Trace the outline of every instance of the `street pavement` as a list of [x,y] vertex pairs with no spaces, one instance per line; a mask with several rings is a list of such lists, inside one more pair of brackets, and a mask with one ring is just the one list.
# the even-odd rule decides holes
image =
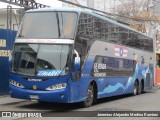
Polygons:
[[145,120],[160,120],[160,117],[111,117],[77,117],[65,117],[66,113],[70,113],[72,111],[77,111],[77,113],[81,114],[81,111],[89,114],[91,114],[86,112],[89,111],[160,111],[160,90],[158,87],[154,87],[152,91],[135,96],[128,95],[106,98],[98,100],[97,104],[87,108],[81,108],[80,104],[79,103],[69,104],[47,103],[41,103],[30,101],[22,100],[11,98],[8,96],[1,96],[0,99],[0,111],[31,111],[40,112],[45,116],[51,116],[58,115],[61,117],[53,117],[33,118],[2,118],[5,120],[15,119],[22,120],[22,119],[27,120],[47,120],[45,119],[54,120],[52,119],[61,120],[85,120],[83,119],[92,120],[116,120],[140,120],[138,119]]

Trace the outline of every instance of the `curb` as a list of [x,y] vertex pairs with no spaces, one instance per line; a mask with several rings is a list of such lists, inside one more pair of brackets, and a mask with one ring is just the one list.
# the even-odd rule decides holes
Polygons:
[[9,95],[3,95],[1,96],[0,97],[0,98],[9,97]]

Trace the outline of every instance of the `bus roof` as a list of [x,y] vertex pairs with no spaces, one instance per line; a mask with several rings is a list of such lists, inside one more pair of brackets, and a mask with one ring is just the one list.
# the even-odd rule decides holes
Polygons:
[[103,20],[105,20],[109,22],[119,26],[123,28],[126,28],[127,29],[135,32],[150,38],[152,39],[152,38],[145,34],[141,32],[131,28],[128,26],[120,23],[116,21],[109,18],[106,17],[108,16],[105,16],[97,14],[91,10],[83,9],[76,8],[62,7],[64,8],[60,7],[56,7],[52,8],[54,7],[51,7],[47,8],[42,8],[38,9],[28,10],[27,13],[30,12],[28,13],[33,12],[38,12],[49,11],[47,12],[52,11],[64,11],[71,12],[75,12],[79,14],[82,12],[88,14],[99,18]]

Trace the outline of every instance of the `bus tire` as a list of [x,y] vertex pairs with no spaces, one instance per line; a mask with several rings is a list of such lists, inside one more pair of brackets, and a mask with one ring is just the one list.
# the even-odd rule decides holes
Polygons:
[[139,86],[137,81],[135,81],[134,86],[133,92],[133,96],[136,96],[138,94],[138,90]]
[[85,101],[83,103],[82,101],[82,106],[85,107],[89,107],[93,104],[94,100],[94,90],[93,85],[90,84],[87,91],[87,97]]
[[141,94],[142,92],[142,80],[139,84],[138,90],[138,94]]

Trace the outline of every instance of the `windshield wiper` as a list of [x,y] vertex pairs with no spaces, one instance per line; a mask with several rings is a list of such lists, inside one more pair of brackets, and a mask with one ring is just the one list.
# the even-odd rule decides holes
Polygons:
[[66,65],[60,72],[57,76],[58,77],[59,77],[66,67]]
[[19,34],[18,37],[25,37],[21,34]]
[[60,26],[58,14],[57,12],[56,15],[58,26],[59,37],[59,39],[61,35],[60,30]]
[[18,73],[18,69],[14,68],[13,67],[13,71],[12,69],[11,72]]

